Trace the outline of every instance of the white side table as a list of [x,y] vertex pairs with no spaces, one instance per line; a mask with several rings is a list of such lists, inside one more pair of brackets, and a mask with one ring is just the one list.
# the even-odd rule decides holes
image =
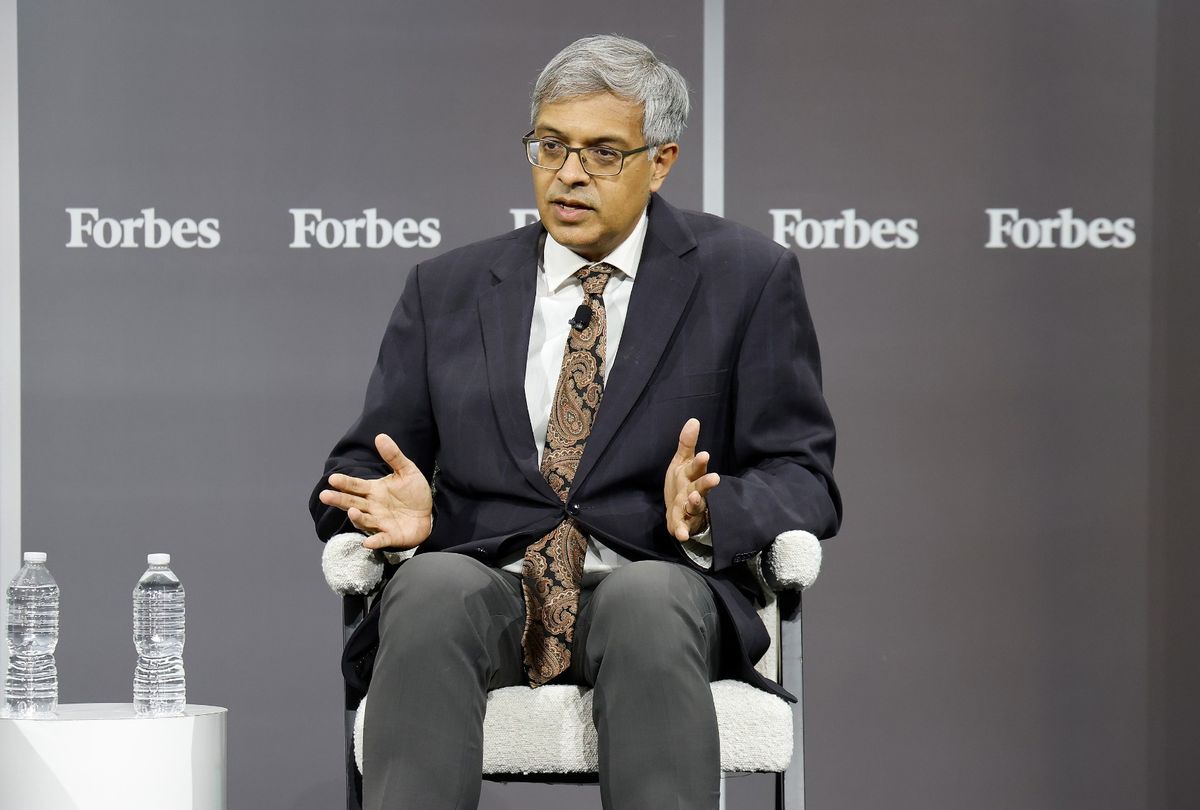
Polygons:
[[153,808],[157,810],[226,810],[226,708],[188,704],[183,716],[167,718],[137,718],[131,704],[64,704],[53,719],[0,718],[0,807],[24,810],[109,810],[113,808]]

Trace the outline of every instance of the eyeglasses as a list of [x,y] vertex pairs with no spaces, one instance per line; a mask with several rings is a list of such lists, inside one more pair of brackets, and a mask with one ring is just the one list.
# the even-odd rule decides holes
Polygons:
[[533,131],[522,138],[529,163],[536,167],[552,170],[561,169],[571,153],[578,153],[581,165],[588,174],[594,176],[612,176],[622,172],[625,157],[652,149],[651,145],[645,145],[635,149],[623,150],[605,146],[577,147],[569,147],[558,140],[532,137]]

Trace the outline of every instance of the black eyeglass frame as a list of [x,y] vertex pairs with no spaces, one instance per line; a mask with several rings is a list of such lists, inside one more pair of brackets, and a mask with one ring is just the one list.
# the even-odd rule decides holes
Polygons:
[[[581,166],[585,172],[592,176],[610,177],[619,175],[623,169],[626,158],[633,155],[655,148],[649,144],[630,150],[623,150],[608,146],[570,147],[555,138],[536,138],[532,137],[535,130],[532,130],[522,138],[522,142],[525,146],[525,153],[527,160],[532,166],[556,172],[564,166],[572,153],[578,153]],[[621,163],[615,172],[608,174],[596,174],[589,170],[583,160],[582,151],[598,148],[606,149],[621,154]],[[541,166],[534,161],[529,149],[529,144],[535,142],[551,141],[561,145],[566,151],[562,163],[556,167]]]

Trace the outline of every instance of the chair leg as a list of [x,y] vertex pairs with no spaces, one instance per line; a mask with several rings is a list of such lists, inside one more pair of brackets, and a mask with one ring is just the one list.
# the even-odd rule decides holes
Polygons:
[[353,710],[347,710],[344,715],[346,784],[347,810],[361,810],[362,804],[361,792],[362,788],[361,778],[354,755],[353,733],[355,714]]
[[785,810],[786,795],[785,790],[785,772],[777,772],[775,775],[775,810]]
[[720,777],[719,790],[719,810],[726,810],[726,778],[724,772],[722,772]]

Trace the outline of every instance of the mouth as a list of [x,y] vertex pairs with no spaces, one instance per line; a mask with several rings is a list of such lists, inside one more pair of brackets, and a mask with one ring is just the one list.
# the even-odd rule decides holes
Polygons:
[[567,198],[556,198],[551,201],[557,218],[565,222],[576,222],[587,216],[593,209],[585,203]]

